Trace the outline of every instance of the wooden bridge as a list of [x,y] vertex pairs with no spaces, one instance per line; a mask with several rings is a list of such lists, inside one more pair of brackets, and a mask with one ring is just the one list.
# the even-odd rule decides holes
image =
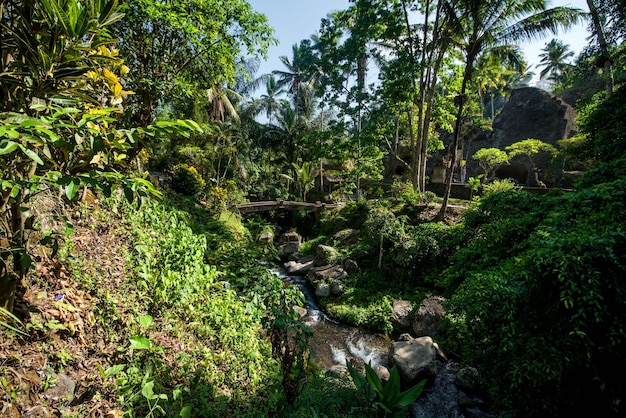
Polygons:
[[248,213],[278,210],[287,210],[289,211],[294,210],[321,211],[327,209],[331,209],[343,206],[343,204],[335,204],[323,203],[318,201],[314,203],[279,200],[278,199],[273,201],[263,201],[243,203],[235,206],[241,213]]

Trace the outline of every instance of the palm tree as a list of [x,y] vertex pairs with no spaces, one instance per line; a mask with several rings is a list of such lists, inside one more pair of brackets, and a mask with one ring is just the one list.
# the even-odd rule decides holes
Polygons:
[[[589,9],[592,23],[593,33],[597,39],[601,55],[601,61],[603,65],[604,73],[606,80],[606,87],[607,95],[611,95],[613,90],[614,81],[613,80],[613,71],[608,42],[605,33],[605,26],[603,23],[603,17],[599,9],[593,0],[586,0]],[[623,11],[624,7],[622,5],[621,10]]]
[[280,138],[289,161],[293,162],[296,158],[295,154],[297,150],[295,146],[298,132],[298,121],[297,112],[287,100],[282,100],[277,114],[277,125],[270,125],[269,133],[272,133]]
[[[582,12],[578,9],[564,7],[546,8],[546,2],[541,0],[449,0],[444,2],[444,11],[447,21],[447,26],[457,46],[465,55],[464,71],[458,103],[451,160],[451,167],[456,163],[457,152],[468,83],[472,77],[477,58],[483,53],[489,52],[494,55],[504,57],[511,53],[510,45],[514,45],[521,41],[542,37],[548,32],[557,32],[559,28],[567,29],[579,21]],[[447,178],[444,198],[438,218],[442,219],[446,214],[453,174],[449,172]]]
[[278,98],[278,96],[284,93],[284,91],[280,86],[273,74],[270,74],[266,79],[265,85],[266,93],[260,96],[255,102],[255,106],[258,112],[264,110],[269,124],[271,125],[273,121],[273,116],[278,112],[280,105]]
[[218,82],[214,84],[215,85],[205,91],[209,105],[209,114],[211,122],[225,122],[228,117],[236,121],[239,121],[239,115],[236,108],[236,102],[241,102],[245,99],[240,94]]
[[542,49],[543,53],[539,55],[541,59],[540,67],[544,67],[540,74],[540,78],[547,78],[552,81],[557,82],[563,81],[572,65],[566,61],[574,56],[574,52],[569,49],[569,45],[564,44],[561,40],[553,39]]
[[279,77],[277,85],[279,87],[288,86],[288,93],[292,96],[297,115],[307,108],[312,89],[316,81],[317,71],[310,71],[311,63],[305,53],[306,48],[295,43],[292,47],[292,53],[293,57],[291,61],[285,56],[279,56],[280,60],[286,68],[286,70],[276,70],[272,72]]

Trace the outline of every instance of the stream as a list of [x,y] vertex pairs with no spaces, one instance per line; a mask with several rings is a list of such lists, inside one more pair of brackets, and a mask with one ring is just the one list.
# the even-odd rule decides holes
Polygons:
[[343,324],[328,317],[317,305],[313,288],[303,276],[288,276],[283,269],[276,267],[269,270],[286,284],[298,286],[305,297],[305,307],[308,311],[307,316],[302,319],[313,330],[313,337],[309,343],[309,347],[315,354],[313,360],[322,370],[328,370],[337,365],[345,366],[347,358],[360,358],[366,363],[371,363],[372,368],[378,365],[389,367],[388,354],[391,342],[386,336],[370,332],[356,327]]
[[[285,284],[298,286],[304,295],[307,314],[302,320],[313,330],[313,337],[309,342],[309,347],[314,353],[313,361],[323,370],[327,371],[337,366],[345,367],[346,359],[358,358],[374,367],[378,365],[390,368],[388,355],[392,342],[388,337],[353,326],[343,324],[327,316],[317,304],[314,289],[303,276],[289,276],[281,267],[273,267],[270,272],[280,278]],[[466,394],[456,386],[455,379],[459,364],[450,361],[445,363],[438,362],[438,374],[434,381],[425,390],[420,398],[409,407],[409,418],[501,418],[502,414],[486,412],[480,399]]]

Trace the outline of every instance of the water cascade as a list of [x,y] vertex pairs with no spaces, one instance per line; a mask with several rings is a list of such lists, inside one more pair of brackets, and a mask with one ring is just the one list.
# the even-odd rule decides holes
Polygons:
[[276,267],[270,270],[286,284],[298,286],[305,297],[305,307],[308,313],[302,320],[313,329],[313,338],[309,342],[309,346],[314,354],[313,361],[323,369],[328,370],[337,365],[345,365],[346,359],[358,358],[374,367],[378,365],[389,367],[388,360],[389,347],[391,343],[387,337],[357,327],[346,325],[334,320],[326,315],[317,304],[313,288],[303,276],[288,276],[283,269]]

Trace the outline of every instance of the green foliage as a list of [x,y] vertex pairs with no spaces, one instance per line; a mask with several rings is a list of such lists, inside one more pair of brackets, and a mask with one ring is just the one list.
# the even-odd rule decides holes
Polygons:
[[273,42],[272,31],[268,25],[266,16],[253,10],[252,6],[244,0],[223,1],[157,2],[146,0],[125,1],[122,10],[125,18],[115,26],[115,35],[120,39],[119,48],[131,68],[141,69],[140,73],[132,74],[127,78],[128,86],[137,94],[130,97],[128,109],[136,125],[145,126],[152,122],[158,107],[173,103],[179,107],[190,107],[190,97],[206,92],[220,82],[234,83],[240,64],[236,61],[240,55],[248,54],[255,57],[264,55]]
[[389,379],[384,385],[370,364],[365,364],[365,377],[355,370],[348,360],[345,361],[349,372],[356,386],[367,392],[372,393],[375,399],[374,404],[376,407],[377,415],[381,417],[402,417],[408,414],[407,406],[419,398],[426,384],[426,379],[408,389],[401,391],[401,382],[399,373],[396,365],[391,369]]
[[24,335],[28,335],[21,329],[23,324],[13,313],[8,311],[2,307],[0,307],[0,327],[4,328],[9,331]]
[[586,135],[586,140],[575,150],[574,155],[580,159],[598,162],[609,162],[617,158],[622,158],[626,156],[626,124],[621,116],[626,110],[626,83],[616,88],[612,96],[606,97],[601,93],[594,97],[593,102],[581,111],[579,116],[581,129]]
[[354,385],[350,379],[342,376],[336,377],[331,374],[323,375],[313,374],[309,376],[308,383],[301,394],[298,398],[295,405],[293,414],[286,413],[282,416],[289,417],[350,417],[359,418],[372,413],[372,409],[369,404],[370,398],[364,398]]
[[499,165],[504,164],[508,164],[509,160],[509,157],[506,152],[501,150],[497,148],[482,148],[474,153],[472,157],[473,159],[477,160],[480,166],[484,171],[483,180],[487,181],[490,175]]
[[312,329],[302,322],[293,306],[304,306],[304,296],[297,287],[284,287],[280,281],[276,279],[275,283],[278,288],[266,295],[265,304],[267,312],[262,321],[267,332],[272,346],[272,357],[278,361],[282,369],[282,391],[288,405],[293,405],[306,384],[307,380],[306,368],[309,356],[307,343],[312,334]]
[[105,46],[112,41],[106,27],[122,17],[115,1],[89,1],[85,2],[48,0],[32,3],[30,7],[12,7],[6,12],[11,16],[9,26],[2,25],[2,34],[7,46],[7,67],[2,74],[2,94],[4,98],[0,115],[0,181],[2,196],[0,212],[3,233],[8,239],[8,248],[2,250],[2,261],[9,271],[0,271],[0,279],[3,283],[0,305],[11,308],[16,281],[23,278],[30,263],[28,239],[35,223],[34,217],[26,220],[33,195],[54,189],[62,189],[67,200],[75,200],[81,187],[94,187],[109,196],[114,187],[120,187],[128,200],[160,193],[145,178],[126,175],[130,160],[137,152],[144,140],[164,132],[184,134],[200,128],[191,121],[161,122],[143,128],[121,129],[117,126],[117,116],[124,98],[129,92],[123,90],[119,78],[128,71],[116,51]]
[[325,211],[321,213],[319,224],[319,233],[326,235],[333,235],[335,232],[346,229],[361,229],[368,213],[370,209],[368,202],[364,200],[362,200],[355,202],[347,202],[339,211]]
[[618,179],[626,177],[626,158],[620,158],[603,164],[599,164],[597,167],[587,170],[579,180],[575,184],[575,188],[588,188],[598,184],[608,183]]
[[483,185],[482,190],[482,196],[485,197],[495,193],[504,192],[515,189],[519,189],[519,187],[515,185],[515,183],[508,179],[500,180],[497,179],[487,184]]
[[485,177],[483,176],[485,175],[480,175],[476,177],[469,177],[467,187],[470,188],[472,197],[480,190],[481,182],[481,178]]
[[622,249],[626,242],[622,219],[626,214],[624,178],[559,196],[530,197],[515,191],[491,195],[481,201],[479,211],[466,219],[469,237],[466,247],[458,252],[448,274],[461,271],[463,275],[455,280],[460,284],[447,307],[451,316],[450,328],[464,357],[481,370],[494,397],[519,415],[530,416],[578,411],[595,411],[607,416],[617,416],[620,408],[614,403],[624,395],[614,384],[624,371],[623,364],[616,360],[626,347],[623,331],[626,327],[626,288],[621,278],[625,275],[626,258]]
[[301,194],[300,197],[302,201],[306,201],[307,193],[312,189],[315,178],[318,174],[315,164],[308,161],[299,161],[292,163],[293,170],[295,174],[295,180],[299,190]]
[[395,288],[384,275],[376,271],[372,272],[360,272],[344,278],[345,293],[341,296],[320,301],[324,308],[331,316],[344,322],[391,335],[394,326],[391,322],[392,298],[395,292],[399,293],[401,288]]
[[395,180],[391,188],[392,194],[394,198],[401,202],[405,204],[414,206],[420,204],[422,199],[421,198],[419,191],[415,189],[411,183]]
[[430,285],[431,277],[437,277],[449,264],[449,258],[458,248],[462,243],[463,232],[461,226],[450,226],[439,223],[430,222],[406,227],[406,238],[395,242],[394,262],[389,264],[394,266],[392,271],[395,278],[406,281],[414,285],[425,286]]
[[[134,299],[148,302],[148,308],[155,319],[174,332],[192,336],[193,349],[173,354],[177,359],[177,370],[168,370],[143,330],[151,324],[139,318],[140,332],[133,332],[130,340],[133,348],[150,355],[149,360],[129,358],[124,370],[126,383],[117,384],[130,407],[140,412],[148,400],[141,392],[150,381],[154,381],[153,395],[167,394],[169,400],[150,398],[153,407],[156,400],[169,416],[185,409],[195,415],[224,415],[229,408],[235,408],[241,398],[246,397],[273,383],[275,370],[274,363],[269,357],[269,348],[259,333],[262,313],[265,309],[262,298],[279,289],[281,282],[255,261],[257,254],[250,253],[254,247],[245,242],[246,236],[238,238],[243,241],[229,261],[219,254],[227,248],[213,249],[209,247],[230,237],[208,217],[200,219],[200,213],[195,214],[193,202],[189,202],[185,212],[154,202],[148,202],[139,210],[129,206],[123,206],[124,215],[131,228],[135,252],[132,257],[136,279],[133,288],[136,293]],[[243,281],[250,293],[243,292],[234,290]],[[206,264],[209,253],[219,266]],[[201,225],[194,223],[201,219],[207,222]],[[249,408],[259,408],[258,404],[250,404]]]
[[464,225],[457,230],[457,237],[462,244],[451,256],[450,265],[441,276],[439,286],[449,294],[453,294],[466,277],[474,273],[487,270],[500,260],[512,257],[525,249],[528,244],[525,240],[528,235],[541,221],[549,208],[549,202],[539,196],[518,190],[511,190],[500,193],[495,193],[480,199],[477,207],[468,210],[464,216]]
[[205,186],[205,182],[204,180],[195,167],[184,164],[178,164],[173,168],[172,181],[172,189],[177,192],[185,196],[198,196],[203,190]]
[[315,255],[316,250],[319,245],[326,244],[329,239],[327,236],[322,235],[314,238],[310,240],[305,240],[302,244],[298,253],[304,256],[311,255]]
[[541,153],[545,152],[549,153],[553,155],[557,153],[557,150],[553,146],[542,141],[537,139],[530,138],[525,140],[514,143],[506,147],[506,151],[508,151],[509,158],[513,158],[519,155],[527,156],[532,162],[533,158]]

